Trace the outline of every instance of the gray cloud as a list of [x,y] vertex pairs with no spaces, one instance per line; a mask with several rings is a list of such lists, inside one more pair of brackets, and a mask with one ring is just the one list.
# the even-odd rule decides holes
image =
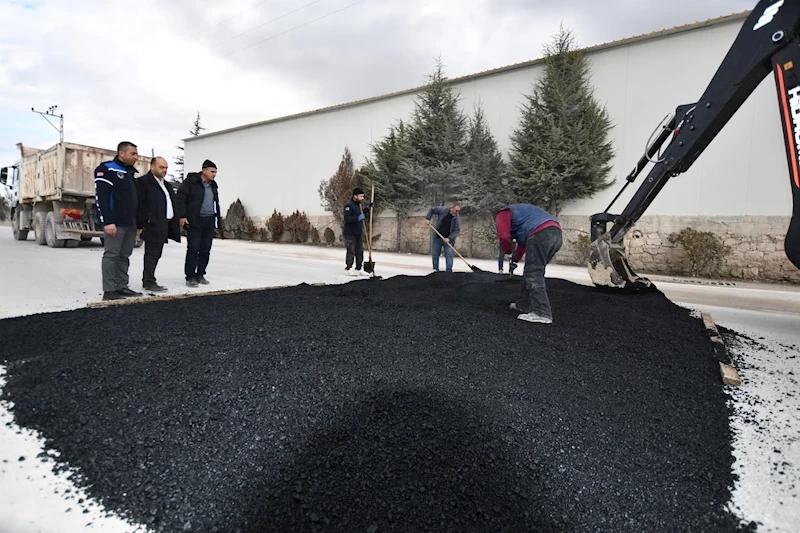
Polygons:
[[[219,3],[215,0],[172,0],[168,2],[110,0],[103,4],[78,0],[68,8],[40,6],[43,21],[50,10],[52,20],[15,35],[17,50],[0,41],[0,70],[7,82],[0,90],[0,102],[13,102],[16,111],[57,103],[65,111],[69,135],[81,142],[111,145],[129,135],[171,157],[199,109],[209,131],[295,112],[420,86],[440,53],[451,78],[539,57],[544,44],[562,22],[576,33],[580,45],[588,46],[754,8],[755,0],[674,0],[670,2],[511,0],[371,0],[298,29],[291,29],[348,5],[356,0],[322,0],[315,5],[218,45],[214,45],[291,11],[313,0],[273,0],[222,23],[227,18],[255,4],[258,0]],[[144,39],[175,43],[175,35],[208,51],[225,63],[197,63],[169,54],[135,59],[146,64],[135,64],[125,51],[136,51]],[[99,12],[120,21],[121,35],[115,42],[96,36],[87,15]],[[224,89],[216,92],[185,89],[187,80]],[[251,92],[243,92],[241,78],[253,76]],[[8,157],[15,147],[0,146],[0,157]],[[253,44],[286,31],[289,32],[259,44]],[[150,33],[155,21],[159,22],[157,33]],[[20,62],[20,56],[37,59]],[[217,70],[226,65],[224,76]]]
[[[700,3],[692,0],[653,3],[617,0],[599,2],[586,0],[569,2],[515,0],[499,2],[468,2],[407,0],[391,2],[373,0],[310,25],[238,52],[242,48],[348,5],[352,0],[326,0],[281,20],[235,38],[214,49],[221,55],[233,53],[226,59],[245,69],[258,68],[296,84],[311,87],[315,95],[326,105],[390,92],[419,85],[432,66],[433,58],[441,53],[450,75],[457,76],[539,57],[543,45],[561,21],[574,30],[581,45],[587,46],[750,9],[756,4],[752,1],[711,0]],[[268,3],[209,31],[209,42],[225,41],[240,32],[260,25],[309,2],[291,2],[283,0]],[[473,33],[476,39],[486,45],[471,49],[460,42],[466,32]],[[195,27],[208,26],[210,21],[196,14],[191,24]],[[419,15],[426,6],[430,9],[441,8],[438,13]]]

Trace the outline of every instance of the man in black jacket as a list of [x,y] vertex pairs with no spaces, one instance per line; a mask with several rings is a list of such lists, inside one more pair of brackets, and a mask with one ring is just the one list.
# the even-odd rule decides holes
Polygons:
[[144,264],[142,283],[145,290],[160,292],[167,291],[166,287],[160,285],[156,282],[155,271],[162,254],[164,244],[170,239],[180,243],[180,230],[178,218],[175,214],[175,195],[171,185],[164,180],[168,169],[168,162],[162,157],[156,157],[151,160],[149,172],[136,180],[139,202],[139,220],[143,228],[142,239],[145,245]]
[[142,293],[133,291],[128,287],[129,279],[128,275],[129,259],[135,244],[136,237],[141,231],[142,226],[137,221],[138,202],[135,178],[136,170],[133,166],[138,158],[137,146],[129,142],[122,142],[118,144],[117,155],[113,160],[101,163],[94,171],[98,222],[103,229],[104,253],[102,259],[102,268],[103,300],[115,300],[133,296],[141,296]]
[[[367,203],[362,210],[361,204],[364,202],[364,190],[360,187],[354,187],[353,194],[351,200],[345,205],[343,216],[344,220],[343,235],[346,247],[346,266],[345,273],[352,276],[369,275],[365,272],[362,272],[363,258],[363,239],[364,221],[369,212],[372,207],[372,203]],[[351,270],[353,265],[355,261],[355,270]]]
[[219,206],[218,188],[215,179],[217,172],[217,166],[212,162],[206,159],[203,164],[201,173],[189,173],[179,188],[176,196],[177,211],[181,228],[188,224],[187,235],[188,242],[185,263],[185,273],[187,286],[196,287],[200,284],[209,284],[205,277],[215,230],[222,225]]

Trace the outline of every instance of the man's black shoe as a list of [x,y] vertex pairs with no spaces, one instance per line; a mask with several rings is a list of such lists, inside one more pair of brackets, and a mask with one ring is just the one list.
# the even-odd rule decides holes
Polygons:
[[120,294],[127,297],[127,296],[132,297],[142,296],[142,293],[134,291],[126,287],[117,291]]
[[167,287],[161,286],[156,283],[151,283],[153,284],[144,284],[143,286],[144,290],[148,291],[159,292],[163,292],[168,290]]
[[121,300],[127,298],[121,294],[117,291],[106,291],[108,292],[104,292],[102,300],[104,301],[115,300]]
[[197,275],[197,282],[200,284],[207,285],[210,283],[203,275],[199,275],[198,277]]

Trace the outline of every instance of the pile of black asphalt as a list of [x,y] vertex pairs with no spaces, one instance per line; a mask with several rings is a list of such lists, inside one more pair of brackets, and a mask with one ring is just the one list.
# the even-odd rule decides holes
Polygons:
[[59,469],[69,469],[75,482],[109,510],[156,531],[248,532],[285,531],[412,532],[416,531],[725,532],[751,529],[727,509],[734,480],[729,411],[714,349],[701,321],[660,294],[621,295],[560,280],[547,282],[555,316],[552,326],[520,321],[507,305],[517,297],[518,285],[497,274],[473,272],[362,280],[335,286],[310,285],[27,316],[0,321],[0,357],[8,372],[2,398],[10,403],[17,425],[40,431]]

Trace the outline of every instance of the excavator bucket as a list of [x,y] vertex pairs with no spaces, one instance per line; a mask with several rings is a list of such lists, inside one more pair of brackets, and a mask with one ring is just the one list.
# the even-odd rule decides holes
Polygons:
[[606,287],[631,292],[652,292],[657,290],[654,284],[646,278],[638,276],[630,266],[626,256],[625,245],[621,242],[617,243],[613,242],[608,238],[608,234],[604,234],[591,244],[591,251],[587,266],[592,282],[599,287]]

